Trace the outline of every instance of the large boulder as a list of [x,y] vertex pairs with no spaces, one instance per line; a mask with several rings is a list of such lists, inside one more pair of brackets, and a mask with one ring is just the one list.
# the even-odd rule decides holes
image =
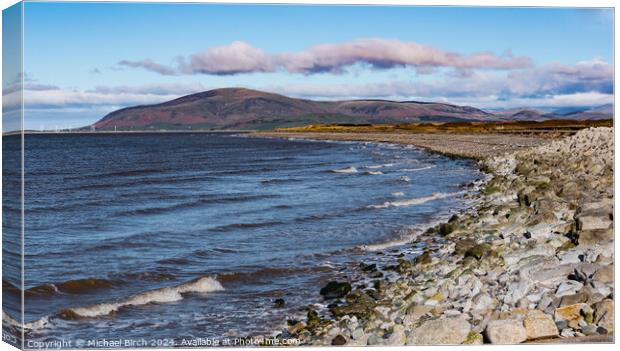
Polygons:
[[528,339],[527,332],[521,320],[517,319],[507,319],[503,320],[490,320],[485,330],[485,336],[490,343],[497,344],[516,344],[524,342]]
[[523,322],[526,332],[527,337],[529,340],[533,340],[545,338],[557,337],[559,334],[557,327],[552,317],[546,314],[539,310],[533,310],[528,312]]
[[447,318],[430,320],[423,323],[418,327],[413,330],[412,336],[408,339],[408,344],[419,345],[451,345],[463,343],[466,339],[471,330],[471,326],[468,321],[461,317],[454,317],[452,318]]
[[351,290],[351,285],[347,282],[341,282],[331,281],[324,287],[320,290],[320,294],[326,299],[332,299],[345,297]]

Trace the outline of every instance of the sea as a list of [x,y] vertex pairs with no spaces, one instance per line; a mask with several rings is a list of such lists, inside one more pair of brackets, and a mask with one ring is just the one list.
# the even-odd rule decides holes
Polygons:
[[[25,135],[24,214],[25,339],[34,347],[71,340],[69,347],[104,347],[108,344],[90,344],[93,340],[150,341],[132,346],[179,346],[182,340],[277,335],[289,320],[303,319],[309,305],[325,315],[329,312],[318,290],[328,282],[361,279],[359,262],[387,264],[397,257],[420,255],[424,247],[409,245],[412,238],[430,226],[467,208],[471,184],[484,178],[473,161],[450,158],[410,146],[362,142],[334,142],[288,139],[261,138],[245,134],[207,133],[122,133],[114,134]],[[5,301],[18,301],[20,284],[15,275],[5,274],[3,285]],[[5,265],[19,258],[19,236],[4,238]],[[4,331],[22,318],[14,309],[3,308]],[[4,199],[5,216],[19,216],[19,202]]]

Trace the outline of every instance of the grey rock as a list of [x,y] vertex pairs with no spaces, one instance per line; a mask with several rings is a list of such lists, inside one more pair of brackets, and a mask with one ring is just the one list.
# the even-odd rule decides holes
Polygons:
[[417,328],[413,329],[412,337],[408,340],[408,344],[421,345],[449,345],[459,344],[463,343],[471,330],[471,326],[468,321],[461,317],[451,317],[453,318],[436,319],[427,321],[423,323]]

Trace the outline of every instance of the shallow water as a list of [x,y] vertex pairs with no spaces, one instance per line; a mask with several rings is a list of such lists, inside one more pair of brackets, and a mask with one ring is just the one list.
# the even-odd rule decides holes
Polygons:
[[[410,147],[383,144],[266,139],[220,134],[134,134],[130,135],[31,135],[26,137],[25,213],[26,322],[34,323],[27,338],[38,341],[59,339],[220,337],[225,335],[269,333],[280,326],[287,316],[297,315],[301,306],[322,301],[317,291],[325,281],[351,274],[356,261],[377,259],[379,249],[389,256],[391,245],[402,244],[419,229],[464,207],[463,186],[481,176],[470,161],[449,159]],[[274,309],[275,298],[285,298],[286,308]]]

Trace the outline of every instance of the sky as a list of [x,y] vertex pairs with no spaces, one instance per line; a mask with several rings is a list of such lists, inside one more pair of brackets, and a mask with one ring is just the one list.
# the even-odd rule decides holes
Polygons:
[[[26,2],[24,10],[24,77],[25,129],[45,129],[76,127],[91,124],[113,110],[129,106],[162,102],[187,94],[217,88],[238,86],[285,94],[294,97],[322,100],[369,98],[400,100],[439,101],[488,109],[535,107],[596,106],[613,102],[613,9],[443,7],[276,5],[245,5],[114,3],[52,3]],[[5,107],[17,101],[14,87],[18,82],[3,82]]]

